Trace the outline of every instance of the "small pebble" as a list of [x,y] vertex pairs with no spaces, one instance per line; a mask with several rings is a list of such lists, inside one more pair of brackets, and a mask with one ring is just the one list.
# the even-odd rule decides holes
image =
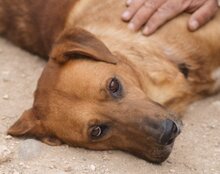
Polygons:
[[5,77],[3,78],[3,82],[9,82],[9,79]]
[[7,119],[7,116],[2,116],[1,120],[3,120]]
[[90,165],[90,169],[93,171],[97,170],[96,169],[96,166],[94,165]]
[[173,169],[170,169],[171,174],[172,173],[173,173],[177,172]]
[[109,169],[107,167],[104,171],[105,173],[109,172]]
[[21,174],[19,172],[15,170],[13,173],[14,174]]
[[68,161],[64,161],[64,164],[69,164],[69,162]]
[[208,127],[211,129],[215,129],[217,127],[214,125],[209,125]]
[[69,166],[65,167],[65,170],[63,171],[67,172],[71,172],[72,170],[73,169]]
[[6,135],[5,138],[7,140],[11,140],[12,138],[12,136],[10,135]]
[[22,162],[19,163],[20,166],[24,166],[24,163]]
[[24,78],[27,76],[24,74],[22,74],[21,77]]
[[172,161],[168,160],[167,159],[167,163],[172,164]]
[[54,169],[55,167],[56,166],[52,165],[48,167],[51,169]]
[[113,151],[107,151],[107,154],[113,154]]
[[211,104],[215,106],[220,106],[220,101],[216,101]]
[[5,75],[9,75],[10,73],[10,71],[3,71],[2,74]]
[[5,162],[10,161],[12,152],[5,146],[4,145],[0,145],[0,164]]
[[4,100],[8,100],[9,99],[9,95],[7,94],[6,93],[3,97]]

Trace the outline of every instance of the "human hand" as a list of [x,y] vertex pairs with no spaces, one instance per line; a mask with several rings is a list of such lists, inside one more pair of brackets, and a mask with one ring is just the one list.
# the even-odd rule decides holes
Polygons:
[[174,18],[183,12],[192,13],[192,14],[188,22],[188,26],[189,30],[194,31],[201,27],[213,18],[217,12],[218,8],[218,2],[220,1],[214,0],[127,0],[127,7],[126,11],[122,15],[122,20],[129,22],[128,27],[132,30],[136,31],[140,29],[144,25],[143,32],[144,35],[149,35],[156,31],[157,29],[168,21]]

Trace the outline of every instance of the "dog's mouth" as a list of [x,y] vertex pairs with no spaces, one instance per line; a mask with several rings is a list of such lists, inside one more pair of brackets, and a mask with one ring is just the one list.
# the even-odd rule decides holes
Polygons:
[[150,157],[145,157],[145,161],[146,160],[152,163],[156,164],[160,164],[167,160],[172,152],[175,142],[175,139],[171,139],[173,140],[169,140],[171,141],[165,145],[160,145],[156,146],[154,150],[153,149],[153,154],[150,154]]
[[166,146],[173,145],[175,141],[175,138],[174,138],[172,139],[171,139],[165,144]]
[[[174,145],[174,142],[171,143],[167,145],[156,145],[153,149],[149,151],[149,150],[148,146],[147,149],[141,151],[135,152],[129,152],[132,154],[144,160],[154,164],[160,164],[167,160],[171,153]],[[149,153],[150,151],[150,155]]]

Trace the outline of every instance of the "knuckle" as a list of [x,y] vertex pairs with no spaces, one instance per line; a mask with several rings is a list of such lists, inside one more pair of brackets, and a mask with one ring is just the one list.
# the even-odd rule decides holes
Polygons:
[[131,4],[133,7],[137,8],[141,6],[145,1],[146,0],[133,0]]
[[143,4],[144,9],[145,8],[148,9],[156,9],[157,7],[157,5],[155,1],[151,0],[147,1]]
[[138,28],[143,22],[143,20],[139,18],[137,16],[135,17],[134,18],[131,22],[135,25],[135,28]]
[[216,8],[218,8],[218,2],[220,2],[220,1],[215,0],[211,0],[213,1],[210,1],[210,9],[214,9],[213,10]]
[[214,11],[214,10],[219,8],[218,3],[220,3],[220,0],[211,0],[205,3],[205,5],[207,5],[209,9]]
[[204,12],[203,16],[204,14],[204,20],[209,20],[214,16],[215,12],[213,11],[207,11],[209,10],[205,11]]
[[181,4],[182,2],[182,10],[186,10],[188,8],[192,5],[192,2],[189,0],[182,0]]
[[197,15],[197,20],[198,20],[200,24],[202,24],[209,21],[209,19],[210,21],[213,16],[214,15],[209,12],[204,11],[203,14],[202,14],[198,16]]
[[147,26],[152,30],[154,30],[158,28],[158,26],[159,26],[163,23],[162,20],[159,20],[155,17],[151,18],[147,23]]
[[158,10],[162,12],[167,12],[168,11],[177,9],[178,7],[176,3],[170,2],[172,3],[167,3],[160,7]]
[[177,15],[177,14],[182,12],[184,11],[184,7],[182,6],[180,1],[170,1],[168,2],[162,6],[157,10],[158,15],[162,17],[163,18],[165,16],[170,16]]
[[149,20],[147,24],[148,28],[152,29],[151,30],[155,28],[155,25],[154,20]]
[[146,0],[137,0],[135,1],[133,0],[131,4],[128,8],[128,11],[133,14],[136,13],[141,6],[145,1]]
[[146,15],[143,13],[137,13],[133,19],[132,21],[135,25],[140,26],[147,22]]

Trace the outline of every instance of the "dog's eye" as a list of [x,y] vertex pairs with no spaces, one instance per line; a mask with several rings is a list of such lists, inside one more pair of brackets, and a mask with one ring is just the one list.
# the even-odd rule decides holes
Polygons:
[[189,70],[188,66],[184,63],[183,64],[179,64],[178,67],[181,73],[183,74],[186,79],[188,78],[189,74]]
[[108,129],[108,126],[106,125],[97,125],[99,126],[95,126],[91,128],[91,132],[90,135],[92,139],[97,139],[102,137],[103,136],[104,136]]
[[117,97],[121,96],[122,87],[118,79],[117,78],[113,78],[112,80],[111,78],[110,84],[109,82],[108,89],[109,91],[112,96]]
[[91,135],[92,138],[96,138],[100,136],[102,134],[102,130],[101,127],[98,126],[96,127],[92,130]]
[[112,79],[109,85],[109,90],[113,93],[115,93],[119,90],[120,86],[120,85],[117,79],[115,78],[113,79]]

